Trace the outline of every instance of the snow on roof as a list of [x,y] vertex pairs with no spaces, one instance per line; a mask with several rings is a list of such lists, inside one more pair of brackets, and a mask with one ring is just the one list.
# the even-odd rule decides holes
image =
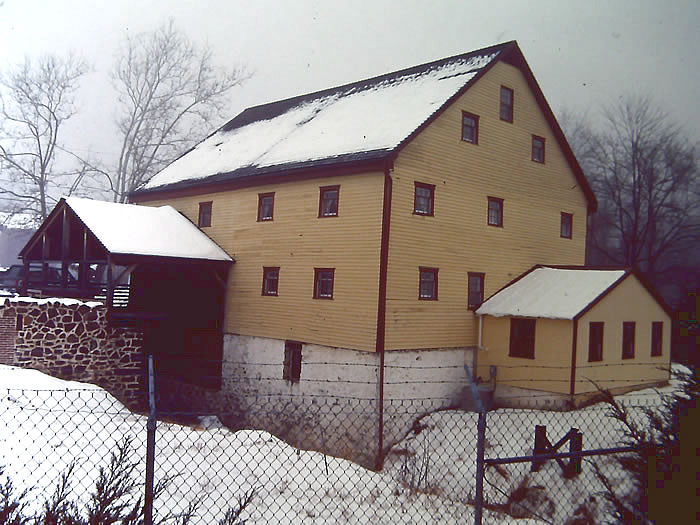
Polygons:
[[[391,151],[395,148],[453,96],[471,79],[498,56],[500,49],[491,48],[485,50],[392,74],[303,97],[287,103],[273,103],[248,110],[212,135],[156,175],[143,189],[147,189],[252,167],[261,168],[330,158],[344,155],[381,150]],[[252,120],[247,117],[254,113]]]
[[114,203],[74,197],[69,197],[65,201],[110,253],[114,253],[228,261],[232,258],[190,221],[171,206],[153,207]]
[[626,274],[624,270],[564,269],[558,268],[540,267],[530,272],[523,277],[494,295],[482,304],[475,312],[479,315],[488,315],[497,317],[512,316],[571,320],[608,288]]

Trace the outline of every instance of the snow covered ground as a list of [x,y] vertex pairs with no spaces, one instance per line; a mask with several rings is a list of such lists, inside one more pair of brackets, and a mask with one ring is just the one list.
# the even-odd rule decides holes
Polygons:
[[[197,523],[212,523],[245,492],[255,487],[256,496],[244,515],[252,523],[473,523],[473,507],[466,503],[474,496],[474,476],[476,469],[476,414],[458,411],[442,411],[422,418],[418,433],[411,433],[388,454],[383,472],[370,472],[352,462],[294,448],[263,431],[227,431],[215,418],[204,420],[197,429],[166,423],[158,423],[155,473],[157,480],[169,475],[173,480],[157,504],[162,511],[184,509],[190,501],[200,500]],[[0,463],[18,488],[29,488],[35,496],[52,491],[60,473],[75,460],[79,483],[74,489],[74,498],[84,498],[97,477],[98,467],[107,463],[110,453],[124,437],[132,440],[134,461],[139,463],[141,480],[145,466],[146,418],[129,412],[107,392],[92,385],[63,381],[32,370],[0,366]],[[617,446],[621,430],[605,414],[605,407],[593,406],[583,410],[565,413],[530,410],[498,410],[488,413],[486,457],[516,456],[531,453],[534,424],[545,424],[552,443],[574,426],[584,433],[584,448]],[[537,473],[529,474],[529,464],[509,465],[487,471],[485,493],[489,502],[502,504],[527,476],[529,487],[544,487],[551,495],[552,509],[546,501],[541,505],[548,521],[561,523],[589,497],[593,476],[583,474],[572,480],[565,480],[555,462],[549,462]],[[622,396],[628,405],[658,406],[659,392],[648,390]],[[509,522],[510,516],[486,510],[484,523]]]

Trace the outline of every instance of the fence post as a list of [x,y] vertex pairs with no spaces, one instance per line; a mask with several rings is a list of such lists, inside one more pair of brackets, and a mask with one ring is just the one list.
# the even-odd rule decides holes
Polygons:
[[144,525],[152,525],[152,516],[154,492],[154,469],[155,453],[156,413],[154,375],[154,370],[153,355],[149,353],[147,357],[148,369],[148,394],[149,414],[147,424],[146,474],[145,484],[144,507]]
[[[535,425],[535,440],[533,452],[533,456],[537,456],[544,453],[548,452],[547,445],[548,441],[546,435],[546,426],[542,425]],[[544,462],[540,460],[538,460],[533,459],[531,467],[531,472],[537,472],[541,466]]]
[[481,410],[478,417],[477,434],[477,465],[475,496],[475,525],[481,525],[482,521],[483,507],[483,487],[485,464],[484,460],[485,452],[486,417],[486,410]]
[[[581,473],[582,457],[580,456],[570,457],[565,474],[565,478],[572,478]],[[569,442],[569,452],[581,452],[583,447],[582,446],[583,439],[582,434],[578,429],[572,427],[572,436]]]

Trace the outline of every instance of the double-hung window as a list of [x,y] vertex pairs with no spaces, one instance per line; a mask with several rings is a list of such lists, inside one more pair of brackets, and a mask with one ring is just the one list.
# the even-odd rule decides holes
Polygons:
[[541,163],[545,163],[545,140],[543,137],[532,135],[532,141],[531,160],[535,162]]
[[570,239],[572,238],[573,215],[569,213],[561,212],[560,227],[560,237]]
[[334,277],[335,268],[314,268],[314,293],[313,297],[316,299],[333,299]]
[[262,295],[271,296],[278,296],[279,271],[279,267],[263,267],[263,274]]
[[514,106],[514,94],[513,89],[503,86],[501,86],[500,91],[500,119],[507,122],[513,122]]
[[474,144],[478,144],[478,136],[479,116],[463,111],[462,114],[462,141],[469,142]]
[[483,301],[484,295],[484,281],[485,273],[468,272],[468,309],[476,310],[480,306]]
[[205,202],[199,202],[198,225],[200,228],[205,227],[210,227],[212,222],[212,201]]
[[414,214],[432,216],[434,215],[434,194],[435,186],[433,185],[417,182],[415,182],[414,191]]
[[438,268],[419,267],[419,300],[438,300]]
[[504,226],[503,225],[503,199],[498,198],[494,197],[488,197],[488,212],[487,221],[488,225],[500,227]]
[[338,216],[339,193],[340,185],[333,186],[320,187],[319,204],[319,217],[333,217]]
[[259,222],[264,221],[273,221],[274,203],[274,193],[263,193],[258,195],[258,214],[257,219]]

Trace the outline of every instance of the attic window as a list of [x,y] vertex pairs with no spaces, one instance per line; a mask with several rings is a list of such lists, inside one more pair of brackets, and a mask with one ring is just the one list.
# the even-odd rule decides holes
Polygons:
[[535,162],[541,163],[545,163],[545,140],[543,137],[532,135],[532,145],[531,160]]
[[513,122],[514,94],[512,89],[501,85],[500,92],[500,119],[507,122]]
[[415,182],[414,197],[414,214],[432,216],[434,215],[434,194],[435,186],[433,185],[417,182]]
[[535,343],[535,331],[536,319],[511,318],[510,327],[510,341],[509,356],[514,357],[534,359]]
[[200,228],[205,227],[210,227],[212,218],[212,200],[207,202],[200,202],[199,204],[198,225]]
[[258,216],[257,218],[258,222],[263,221],[273,221],[274,199],[274,193],[263,193],[258,195],[259,199],[258,206]]
[[462,112],[462,140],[474,144],[478,144],[478,132],[479,116],[466,112]]

